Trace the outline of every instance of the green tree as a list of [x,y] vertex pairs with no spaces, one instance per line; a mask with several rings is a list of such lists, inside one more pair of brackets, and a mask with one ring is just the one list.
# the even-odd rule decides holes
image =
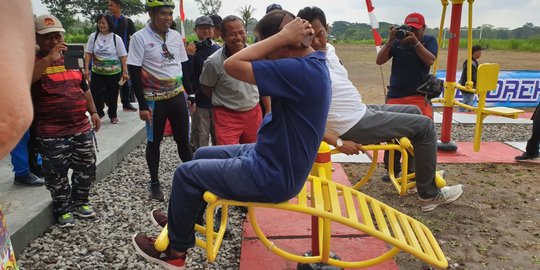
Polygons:
[[221,8],[222,2],[221,0],[195,0],[199,8],[201,14],[202,14],[206,16],[212,15],[219,14]]
[[[74,15],[78,14],[81,15],[87,19],[92,20],[99,14],[104,13],[108,13],[108,1],[104,0],[41,0],[47,7],[50,13],[54,15],[60,19],[67,29],[74,23]],[[140,0],[123,0],[123,9],[122,11],[124,15],[129,16],[136,15],[144,12],[144,7]]]
[[246,30],[247,30],[249,25],[251,22],[253,13],[257,10],[250,5],[246,5],[243,7],[241,7],[236,10],[239,12],[240,16],[245,23]]

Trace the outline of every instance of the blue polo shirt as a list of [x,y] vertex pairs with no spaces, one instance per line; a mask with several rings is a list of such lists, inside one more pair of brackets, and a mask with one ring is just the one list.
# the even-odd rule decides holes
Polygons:
[[310,172],[323,136],[331,99],[331,83],[328,70],[325,62],[325,52],[317,51],[301,58],[286,58],[273,61],[267,60],[256,61],[252,63],[257,85],[261,96],[272,96],[272,113],[264,118],[258,132],[258,138],[253,150],[248,156],[252,175],[257,182],[258,187],[274,202],[280,202],[290,199],[300,192]]
[[[424,82],[425,77],[429,72],[430,66],[424,64],[417,54],[415,48],[411,45],[403,44],[396,40],[393,45],[390,52],[390,56],[392,59],[391,75],[389,89],[387,96],[390,98],[396,98],[417,95],[423,95],[415,90]],[[438,50],[437,41],[434,36],[424,35],[423,39],[421,42],[425,48],[436,56],[437,56]]]

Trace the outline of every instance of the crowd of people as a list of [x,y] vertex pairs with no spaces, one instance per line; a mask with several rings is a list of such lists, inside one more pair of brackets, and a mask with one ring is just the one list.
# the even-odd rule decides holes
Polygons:
[[[163,254],[154,249],[152,238],[140,233],[132,237],[135,248],[146,259],[173,269],[182,269],[186,252],[195,242],[193,228],[205,207],[202,193],[210,191],[225,199],[260,202],[280,202],[294,197],[301,189],[314,161],[320,142],[324,141],[346,154],[359,154],[363,145],[389,141],[395,138],[408,137],[414,146],[414,158],[409,159],[410,172],[416,172],[417,194],[422,211],[429,211],[458,199],[463,194],[463,186],[459,184],[439,188],[435,184],[437,149],[432,105],[416,89],[422,84],[437,55],[437,40],[425,34],[425,19],[420,13],[412,13],[404,19],[405,29],[391,28],[386,44],[377,56],[376,63],[380,65],[392,60],[392,70],[386,104],[370,105],[363,103],[360,92],[352,83],[333,46],[327,42],[328,26],[325,14],[319,7],[305,7],[295,15],[276,4],[268,5],[266,14],[255,26],[257,42],[249,46],[244,22],[238,16],[201,16],[195,20],[196,42],[186,44],[181,34],[173,29],[174,0],[146,0],[145,7],[150,20],[144,28],[136,31],[133,22],[122,14],[122,0],[108,0],[109,13],[95,17],[96,31],[91,34],[86,45],[84,67],[80,69],[65,68],[64,56],[68,47],[64,39],[65,30],[56,16],[44,15],[34,17],[36,50],[32,71],[27,67],[19,73],[26,73],[33,104],[34,116],[32,126],[12,153],[16,183],[26,185],[45,185],[52,195],[54,213],[60,227],[75,226],[75,216],[86,218],[95,216],[89,197],[96,174],[95,132],[99,131],[106,107],[110,124],[119,124],[117,109],[119,94],[123,110],[139,113],[140,119],[146,122],[146,159],[149,171],[149,198],[160,201],[165,199],[159,175],[160,149],[166,123],[169,122],[181,162],[174,175],[167,214],[157,213],[169,222],[170,247]],[[538,158],[539,113],[535,113],[534,133],[525,153],[515,159]],[[474,47],[473,84],[481,48]],[[70,182],[68,169],[74,170]],[[131,104],[136,98],[138,109]]]

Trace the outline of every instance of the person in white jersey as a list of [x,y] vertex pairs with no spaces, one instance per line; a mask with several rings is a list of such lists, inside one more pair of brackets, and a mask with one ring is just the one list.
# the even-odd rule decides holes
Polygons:
[[164,196],[160,186],[158,175],[160,152],[160,144],[163,138],[164,127],[167,119],[169,120],[180,158],[184,162],[190,161],[192,157],[192,152],[189,142],[189,115],[187,103],[187,97],[183,81],[187,83],[190,80],[182,80],[188,70],[181,68],[188,59],[182,36],[177,31],[170,29],[173,18],[173,10],[176,4],[171,0],[147,0],[145,6],[151,20],[145,27],[134,34],[131,39],[127,64],[132,80],[132,85],[139,104],[139,112],[141,120],[146,121],[147,137],[146,158],[150,173],[150,197],[159,201],[164,201]]

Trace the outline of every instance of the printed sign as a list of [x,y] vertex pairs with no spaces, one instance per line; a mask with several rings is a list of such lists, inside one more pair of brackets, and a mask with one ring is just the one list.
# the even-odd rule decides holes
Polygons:
[[17,266],[15,257],[9,236],[7,229],[7,225],[5,217],[0,206],[0,265],[0,270],[20,270]]
[[[526,108],[527,107],[536,107],[540,100],[540,70],[522,70],[516,71],[506,70],[502,70],[499,74],[498,84],[497,89],[487,93],[486,102],[486,106],[491,107],[497,106]],[[437,71],[437,77],[444,80],[446,77],[446,71]],[[456,91],[456,99],[461,100],[462,98],[461,91]],[[461,71],[456,74],[457,80],[461,75]],[[476,106],[477,98],[476,96],[474,106]]]

